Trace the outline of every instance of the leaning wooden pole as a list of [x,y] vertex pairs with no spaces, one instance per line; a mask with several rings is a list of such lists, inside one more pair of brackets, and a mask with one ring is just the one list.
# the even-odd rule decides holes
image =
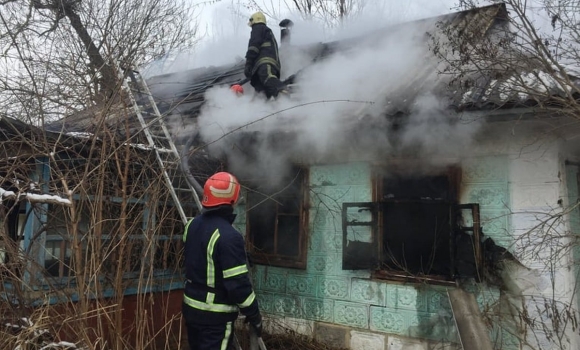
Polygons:
[[492,344],[489,335],[488,331],[484,323],[476,300],[474,295],[458,288],[447,290],[457,328],[458,330],[461,343],[464,349],[493,350]]

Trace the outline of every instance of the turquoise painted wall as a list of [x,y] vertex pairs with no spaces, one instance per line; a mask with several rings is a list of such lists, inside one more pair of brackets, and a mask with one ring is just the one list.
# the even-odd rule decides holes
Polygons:
[[507,157],[503,156],[497,156],[493,157],[477,157],[468,159],[461,164],[462,172],[462,188],[460,200],[461,203],[480,203],[480,212],[484,235],[491,237],[498,245],[509,248],[513,242],[510,233],[510,214],[509,181],[509,163]]
[[[507,156],[472,157],[461,163],[462,175],[460,203],[479,203],[482,228],[484,235],[493,239],[495,243],[509,250],[513,250],[514,239],[511,234],[510,210],[511,206],[509,182],[510,184],[510,163]],[[520,342],[514,334],[513,326],[497,316],[499,309],[503,306],[499,304],[500,292],[497,288],[482,284],[473,283],[465,289],[475,294],[481,311],[488,323],[493,325],[490,336],[495,348],[509,350],[514,349],[520,349]]]
[[[350,163],[346,164],[311,166],[310,171],[310,216],[308,262],[306,270],[290,269],[258,265],[253,268],[253,277],[261,307],[264,313],[338,324],[367,330],[428,339],[456,341],[457,335],[445,287],[422,284],[400,284],[371,280],[369,271],[342,271],[342,232],[341,207],[343,202],[367,202],[372,200],[371,183],[371,167],[365,163]],[[482,221],[485,233],[504,246],[509,247],[509,218],[505,203],[509,204],[508,177],[508,165],[505,157],[488,157],[469,160],[463,167],[461,203],[479,202],[481,206]],[[500,295],[496,290],[474,284],[472,288],[483,311],[492,307]],[[499,338],[508,338],[498,330]],[[244,222],[243,214],[236,222]],[[244,224],[237,226],[244,231]]]

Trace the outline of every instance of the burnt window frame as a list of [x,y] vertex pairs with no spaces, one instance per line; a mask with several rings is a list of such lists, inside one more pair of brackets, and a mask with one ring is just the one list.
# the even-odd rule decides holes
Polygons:
[[[372,270],[372,278],[397,281],[426,282],[438,284],[454,284],[459,278],[474,278],[478,282],[482,280],[483,264],[483,250],[482,246],[483,236],[480,220],[479,205],[475,203],[459,204],[459,191],[461,180],[461,168],[457,166],[449,166],[442,170],[439,174],[446,174],[449,182],[449,200],[440,202],[449,205],[450,231],[449,243],[450,271],[449,275],[436,275],[432,274],[416,275],[400,270],[382,268],[381,265],[385,258],[385,251],[383,243],[385,233],[383,226],[385,203],[391,203],[395,201],[383,200],[383,183],[384,177],[379,169],[374,171],[372,182],[372,202],[354,203],[343,203],[342,209],[343,241],[343,249],[342,266],[343,270]],[[348,255],[352,253],[352,248],[348,247],[349,242],[347,238],[349,230],[357,226],[370,226],[372,239],[363,248],[369,258],[366,262],[357,267],[352,265],[352,260],[348,261]],[[460,234],[469,236],[472,243],[475,267],[473,275],[465,276],[458,276],[456,263],[459,258],[456,248],[458,244],[458,238]],[[348,209],[357,207],[361,210],[370,210],[373,218],[367,222],[362,222],[354,220],[349,221]],[[465,211],[471,211],[471,225],[465,225],[465,219],[461,213]],[[400,166],[392,166],[388,168],[396,173]]]
[[[298,223],[298,253],[293,256],[276,253],[265,253],[258,250],[255,243],[255,232],[252,228],[250,209],[252,210],[250,198],[252,192],[255,187],[251,185],[252,181],[244,182],[248,184],[247,188],[245,204],[246,243],[248,254],[250,255],[252,263],[270,266],[283,267],[301,269],[306,269],[307,265],[308,236],[309,228],[308,226],[309,218],[308,212],[309,208],[309,169],[300,165],[296,165],[292,168],[296,170],[301,174],[300,185],[299,196]],[[274,242],[277,241],[278,229],[278,217],[288,215],[284,213],[277,213],[275,223]],[[276,242],[273,246],[276,248]]]

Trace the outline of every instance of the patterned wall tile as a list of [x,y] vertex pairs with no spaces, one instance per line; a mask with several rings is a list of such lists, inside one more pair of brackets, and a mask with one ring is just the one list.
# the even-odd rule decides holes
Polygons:
[[309,218],[311,227],[313,232],[322,232],[326,230],[330,220],[331,213],[328,209],[324,207],[319,206],[317,207],[312,207],[309,213]]
[[321,231],[312,231],[311,229],[310,235],[308,241],[308,250],[314,252],[322,251],[324,246],[324,233]]
[[505,183],[508,179],[508,164],[506,156],[497,156],[495,157],[478,157],[469,159],[461,164],[462,170],[462,181],[469,183]]
[[355,190],[352,186],[348,185],[340,185],[342,186],[325,187],[318,189],[311,190],[315,193],[320,197],[321,202],[328,206],[332,208],[336,207],[341,208],[343,202],[353,202],[355,195]]
[[319,254],[309,253],[307,259],[307,271],[311,273],[317,274],[338,275],[342,274],[342,255],[335,253]]
[[277,297],[277,294],[273,294],[265,292],[261,292],[256,293],[256,294],[261,311],[272,314],[275,312],[275,301]]
[[403,334],[407,328],[403,317],[397,310],[378,306],[370,306],[370,329],[376,331],[380,331],[399,334]]
[[339,183],[338,177],[339,179],[340,169],[335,166],[326,166],[314,166],[310,167],[309,177],[311,186],[315,187],[326,186],[334,186]]
[[414,310],[427,311],[427,306],[426,293],[420,292],[413,286],[399,285],[393,286],[389,285],[387,288],[386,302],[386,306],[395,309]]
[[447,293],[445,290],[433,289],[424,291],[427,304],[427,311],[434,313],[440,312],[441,310],[450,311],[451,307]]
[[326,322],[333,322],[334,305],[334,301],[327,299],[304,298],[303,303],[303,314],[306,319],[321,321]]
[[468,292],[473,293],[475,297],[480,310],[485,310],[490,308],[494,306],[498,301],[500,296],[500,290],[496,287],[487,287],[483,288],[478,284],[474,283],[470,285],[465,285],[465,290]]
[[352,163],[348,165],[348,169],[346,169],[344,173],[343,183],[349,185],[366,185],[371,181],[370,169],[368,163]]
[[335,301],[334,308],[334,321],[337,323],[353,327],[362,328],[368,328],[368,306],[355,303],[345,302],[339,301]]
[[324,241],[324,246],[323,248],[325,252],[339,253],[339,256],[342,252],[343,238],[343,236],[341,232],[337,233],[332,232],[328,232],[328,233],[323,235]]
[[344,300],[348,299],[349,293],[349,278],[319,277],[318,279],[319,287],[319,297],[324,298],[339,299]]
[[277,273],[266,270],[262,275],[261,279],[259,283],[261,289],[267,291],[272,291],[282,293],[286,293],[286,286],[287,274],[283,273]]
[[327,255],[310,253],[307,258],[307,269],[309,272],[318,274],[323,273],[327,273],[332,272],[333,266],[332,257]]
[[249,275],[251,279],[254,289],[259,290],[261,289],[261,284],[263,279],[263,275],[265,268],[262,266],[258,265],[254,265],[254,266],[249,268]]
[[386,283],[374,281],[367,279],[361,279],[353,278],[351,282],[351,300],[368,304],[375,305],[385,305],[386,295],[387,290],[386,287]]
[[337,207],[331,208],[322,205],[316,208],[311,208],[309,215],[312,231],[317,233],[322,232],[340,232],[342,229],[342,218],[341,209]]
[[301,298],[297,296],[283,295],[278,295],[274,300],[274,312],[278,315],[292,316],[293,317],[299,318],[303,317],[302,306],[302,302]]
[[424,313],[420,312],[407,315],[406,317],[409,322],[409,326],[407,331],[409,336],[413,337],[424,338],[441,341],[454,342],[458,340],[458,336],[453,315],[450,311],[442,311],[437,313]]
[[342,253],[329,253],[328,255],[330,258],[330,262],[332,266],[332,270],[331,270],[334,274],[335,275],[343,275],[344,271],[342,269]]
[[370,179],[370,169],[368,164],[363,162],[358,162],[356,163],[349,163],[313,166],[310,169],[310,181],[313,186],[353,185],[364,185],[368,183]]
[[342,234],[329,231],[324,231],[322,232],[314,232],[311,236],[309,240],[309,244],[308,248],[311,252],[316,253],[324,252],[333,253],[342,253]]
[[510,215],[509,211],[505,210],[491,210],[487,209],[485,210],[480,210],[480,218],[482,226],[483,232],[485,235],[496,239],[504,238],[505,239],[510,238],[509,227]]
[[479,203],[481,209],[505,209],[510,207],[509,196],[507,185],[469,185],[464,189],[461,201],[463,203]]
[[288,294],[293,294],[311,296],[316,296],[316,289],[317,285],[315,276],[301,276],[289,272],[286,284],[286,289]]

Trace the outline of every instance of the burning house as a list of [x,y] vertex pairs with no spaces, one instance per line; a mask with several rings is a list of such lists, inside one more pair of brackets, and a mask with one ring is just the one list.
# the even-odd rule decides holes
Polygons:
[[[576,308],[574,252],[564,248],[578,228],[578,155],[574,147],[574,131],[557,109],[540,108],[549,101],[511,89],[514,74],[475,75],[462,80],[443,73],[447,63],[436,57],[451,40],[443,32],[482,40],[502,35],[510,22],[504,5],[495,5],[389,28],[344,41],[286,48],[287,77],[296,72],[291,97],[268,102],[247,92],[243,97],[232,94],[228,88],[243,76],[243,62],[229,67],[212,67],[149,78],[147,82],[194,178],[201,182],[215,170],[226,169],[239,177],[244,189],[235,225],[244,234],[251,255],[254,284],[261,308],[272,323],[280,323],[334,346],[355,349],[460,349],[475,343],[499,349],[520,349],[523,343],[544,348],[576,348],[580,341],[571,328],[561,324],[573,322]],[[174,310],[181,304],[178,253],[179,224],[169,198],[154,205],[157,217],[169,220],[164,233],[153,233],[156,249],[132,244],[128,252],[148,252],[157,264],[150,271],[151,289],[132,289],[136,293],[171,293],[164,303]],[[28,231],[28,222],[22,219],[25,243],[41,238],[43,243],[25,251],[42,255],[38,265],[49,275],[66,278],[68,259],[73,253],[65,238],[58,251],[48,238],[64,237],[46,230]],[[46,127],[49,132],[78,139],[78,132],[93,132],[92,113],[70,117]],[[103,122],[140,145],[143,135],[132,114],[106,117]],[[131,211],[137,224],[130,236],[146,235],[152,194],[145,191],[131,201],[144,205]],[[463,329],[476,326],[465,320],[464,301],[476,303],[481,314],[475,323],[486,326],[484,338],[464,339]],[[148,151],[132,148],[131,157],[148,159]],[[119,279],[128,286],[119,293],[131,294],[130,273]],[[541,85],[549,84],[541,75],[522,71]],[[129,176],[119,194],[140,180]],[[195,210],[193,199],[183,199],[192,216]],[[470,298],[456,297],[455,290],[468,291]],[[8,226],[16,224],[16,213],[7,218]],[[37,168],[37,175],[47,174],[48,169]],[[171,246],[168,256],[159,246]],[[155,166],[134,162],[144,168]],[[138,260],[133,273],[140,271]]]

